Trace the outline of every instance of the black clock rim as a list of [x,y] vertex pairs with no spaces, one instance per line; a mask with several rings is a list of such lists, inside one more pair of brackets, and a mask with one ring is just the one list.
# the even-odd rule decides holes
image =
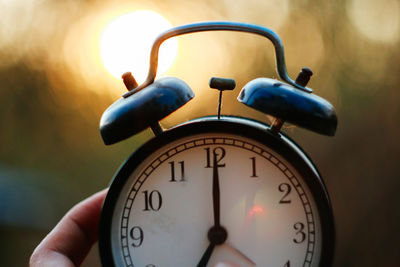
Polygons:
[[111,223],[115,205],[119,195],[127,179],[132,172],[141,162],[155,151],[165,145],[181,138],[192,135],[206,133],[222,133],[233,134],[249,138],[259,142],[270,148],[292,164],[303,178],[315,200],[321,222],[322,242],[320,266],[331,266],[333,259],[335,243],[335,235],[334,218],[329,196],[324,183],[317,169],[305,152],[291,139],[286,136],[283,138],[269,131],[267,125],[250,119],[238,117],[223,117],[219,121],[215,116],[197,119],[190,121],[166,131],[148,141],[130,155],[117,171],[112,181],[101,211],[99,226],[99,252],[101,260],[103,266],[115,266],[113,260],[111,242]]

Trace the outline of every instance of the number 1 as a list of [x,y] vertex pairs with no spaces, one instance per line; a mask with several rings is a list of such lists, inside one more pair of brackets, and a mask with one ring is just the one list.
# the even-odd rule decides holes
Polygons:
[[258,177],[256,173],[256,157],[252,157],[250,158],[252,162],[252,176],[249,177]]

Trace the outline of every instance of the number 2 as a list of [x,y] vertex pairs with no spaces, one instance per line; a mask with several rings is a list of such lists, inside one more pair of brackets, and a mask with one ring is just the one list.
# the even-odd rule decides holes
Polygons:
[[285,193],[279,202],[279,204],[287,204],[291,203],[291,200],[287,198],[291,191],[291,186],[287,183],[281,183],[278,188],[280,192]]

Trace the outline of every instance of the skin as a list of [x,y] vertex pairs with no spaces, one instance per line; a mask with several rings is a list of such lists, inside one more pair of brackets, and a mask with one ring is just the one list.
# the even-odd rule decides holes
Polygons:
[[[79,203],[72,208],[61,220],[55,227],[42,241],[36,248],[30,258],[30,267],[73,267],[81,265],[91,248],[98,238],[98,224],[102,205],[108,189],[104,189]],[[232,262],[224,261],[216,264],[212,267],[240,267]]]
[[103,201],[108,190],[106,189],[95,194],[79,203],[70,210],[36,248],[30,258],[30,267],[49,267],[53,266],[64,267],[80,266],[93,245],[97,240],[99,218]]

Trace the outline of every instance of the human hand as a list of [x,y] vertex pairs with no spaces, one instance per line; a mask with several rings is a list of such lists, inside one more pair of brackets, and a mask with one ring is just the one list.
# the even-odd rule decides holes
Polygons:
[[79,203],[70,210],[61,220],[56,226],[42,241],[36,248],[30,258],[30,267],[52,267],[50,266],[65,267],[80,266],[90,250],[91,246],[98,240],[98,225],[102,204],[107,193],[108,189],[104,189]]

